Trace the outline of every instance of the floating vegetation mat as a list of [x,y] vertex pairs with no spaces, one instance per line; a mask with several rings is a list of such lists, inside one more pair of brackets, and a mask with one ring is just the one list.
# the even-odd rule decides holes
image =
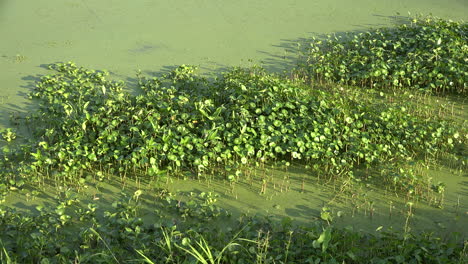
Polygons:
[[[427,233],[414,234],[410,232],[410,220],[414,213],[414,204],[421,201],[443,209],[445,184],[427,176],[429,167],[443,165],[461,176],[467,169],[467,126],[464,101],[460,108],[450,103],[433,105],[427,94],[418,91],[450,92],[462,100],[466,92],[467,66],[467,24],[429,18],[415,20],[394,29],[382,29],[356,35],[313,41],[306,62],[292,75],[306,77],[290,79],[269,73],[258,67],[234,68],[212,80],[196,74],[196,67],[182,65],[164,76],[149,78],[138,73],[138,93],[129,93],[123,81],[109,81],[107,72],[87,69],[70,62],[50,65],[51,74],[40,78],[30,94],[34,110],[12,116],[12,123],[18,127],[1,130],[0,177],[0,203],[4,202],[8,193],[19,190],[30,190],[33,197],[49,187],[80,190],[91,184],[118,178],[125,185],[126,179],[135,180],[138,189],[134,194],[115,201],[110,210],[102,210],[92,203],[83,207],[73,195],[65,193],[59,197],[58,206],[50,208],[38,207],[36,214],[26,215],[4,206],[0,207],[0,261],[6,263],[143,263],[364,263],[466,263],[466,238],[457,235],[450,239],[442,239]],[[271,185],[281,192],[290,190],[289,169],[302,168],[300,192],[311,178],[333,184],[338,193],[328,202],[351,199],[357,201],[355,189],[365,184],[376,186],[387,194],[401,197],[405,204],[404,232],[399,234],[378,229],[376,234],[367,234],[333,227],[333,213],[324,206],[319,217],[308,226],[295,226],[287,217],[282,223],[269,219],[244,217],[226,222],[232,214],[215,205],[216,196],[208,191],[191,195],[184,201],[176,201],[162,186],[175,177],[179,179],[220,180],[228,185],[233,195],[237,183],[247,185],[260,180],[260,195],[266,194]],[[155,212],[165,216],[143,221],[140,217],[140,181],[150,182],[157,196],[169,209]],[[283,171],[281,185],[267,174],[273,170]],[[365,212],[374,215],[374,202],[365,198]],[[459,220],[460,201],[459,195],[455,214]],[[214,224],[219,219],[224,227]],[[390,216],[394,207],[390,202]]]
[[[418,117],[404,107],[379,103],[370,104],[359,98],[362,94],[349,92],[345,98],[341,92],[317,90],[256,69],[234,69],[215,81],[209,81],[195,74],[193,67],[181,66],[162,78],[146,79],[140,76],[141,95],[134,96],[122,90],[125,84],[106,80],[106,74],[78,67],[72,63],[51,65],[57,73],[41,78],[31,95],[40,106],[23,118],[32,135],[29,143],[16,146],[11,143],[16,136],[12,130],[3,131],[3,138],[9,143],[4,146],[1,163],[3,188],[19,188],[25,183],[43,184],[47,180],[71,184],[81,184],[88,178],[103,178],[107,175],[113,175],[163,179],[173,175],[192,175],[199,178],[220,174],[233,182],[249,172],[251,166],[261,167],[271,163],[281,164],[286,168],[293,162],[299,162],[325,178],[356,178],[353,172],[358,168],[382,168],[382,182],[406,189],[408,184],[417,186],[418,176],[404,169],[404,164],[434,159],[440,153],[453,152],[466,141],[466,133],[447,121]],[[398,169],[386,174],[389,164]],[[428,188],[425,181],[422,189],[416,189],[417,194]]]
[[426,91],[449,92],[466,94],[467,90],[468,68],[468,24],[464,22],[455,22],[430,17],[409,19],[407,23],[395,28],[383,28],[361,33],[350,33],[340,36],[329,36],[324,39],[313,39],[304,55],[305,59],[299,70],[314,82],[333,82],[364,87],[415,89]]

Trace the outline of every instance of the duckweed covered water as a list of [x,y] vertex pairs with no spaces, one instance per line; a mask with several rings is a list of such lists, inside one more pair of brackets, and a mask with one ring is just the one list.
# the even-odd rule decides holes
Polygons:
[[[0,101],[3,116],[0,127],[8,127],[8,111],[24,112],[34,108],[23,99],[45,64],[56,61],[73,60],[93,68],[108,68],[113,79],[124,79],[132,87],[137,85],[137,79],[131,77],[135,69],[142,69],[144,75],[167,72],[175,65],[184,63],[199,64],[203,73],[214,73],[234,65],[261,64],[271,71],[280,72],[294,66],[294,45],[313,35],[364,29],[401,22],[406,11],[429,13],[454,19],[465,18],[468,8],[462,1],[449,1],[442,4],[434,1],[360,1],[351,3],[338,1],[279,1],[274,3],[270,1],[225,3],[206,1],[190,3],[147,1],[133,3],[110,1],[95,3],[88,1],[58,1],[53,5],[36,1],[24,9],[24,3],[0,1],[0,34],[8,37],[10,41],[1,43],[0,66],[4,79]],[[190,177],[179,176],[156,182],[140,179],[111,178],[100,181],[87,179],[76,186],[59,186],[51,178],[42,192],[25,187],[10,193],[4,203],[28,214],[37,214],[40,207],[55,208],[58,199],[76,197],[83,206],[91,202],[102,208],[112,208],[123,193],[142,201],[139,215],[150,222],[156,216],[175,222],[191,218],[195,221],[201,216],[211,220],[210,214],[225,214],[210,208],[211,193],[216,196],[216,205],[232,213],[231,220],[247,215],[269,216],[278,221],[288,217],[301,226],[331,218],[335,227],[347,227],[373,233],[392,230],[403,232],[432,231],[447,239],[456,231],[465,242],[468,234],[468,187],[466,166],[439,165],[434,168],[425,169],[419,172],[433,179],[427,189],[436,193],[430,197],[410,192],[414,186],[408,186],[408,194],[397,191],[378,180],[374,180],[367,170],[355,171],[364,175],[367,180],[346,189],[346,182],[321,179],[302,166],[293,165],[286,170],[277,168],[268,169],[266,182],[261,176],[263,169],[252,166],[251,171],[257,178],[236,181],[211,176],[197,180]],[[466,102],[458,97],[429,97],[428,101],[441,106],[437,116],[451,118],[460,123],[467,119]],[[15,23],[15,32],[8,26],[20,9],[23,15],[40,22],[33,24],[29,22]],[[197,199],[205,201],[201,208],[189,201]],[[457,150],[462,158],[467,149]],[[450,156],[446,162],[454,163]]]
[[[272,181],[265,194],[259,194],[261,187],[261,180],[240,182],[233,187],[227,181],[213,180],[201,180],[174,178],[165,183],[143,182],[136,183],[132,180],[127,180],[124,185],[119,178],[104,182],[94,181],[79,189],[66,187],[50,187],[44,192],[34,194],[32,190],[25,189],[19,192],[15,192],[7,197],[6,204],[16,207],[19,212],[37,214],[37,206],[53,208],[58,205],[58,199],[63,198],[66,191],[74,195],[84,207],[91,202],[103,210],[111,209],[113,203],[120,199],[122,193],[126,193],[130,197],[138,190],[142,190],[142,203],[140,216],[149,220],[162,213],[161,218],[178,219],[173,210],[180,206],[179,202],[186,203],[192,199],[190,193],[197,195],[204,192],[211,192],[219,196],[216,205],[232,213],[232,221],[245,214],[251,216],[269,216],[279,221],[286,217],[291,218],[296,225],[308,225],[321,220],[321,208],[328,207],[333,216],[333,226],[373,233],[377,230],[403,232],[408,210],[408,206],[404,197],[395,197],[395,194],[376,185],[363,185],[351,194],[340,193],[341,183],[331,184],[321,183],[314,179],[310,179],[310,173],[299,167],[289,172],[289,190],[283,184],[285,171],[271,170]],[[468,234],[468,204],[466,198],[468,188],[463,178],[447,169],[428,170],[428,173],[438,181],[446,183],[446,196],[442,207],[432,206],[423,201],[414,203],[414,214],[410,219],[411,232],[432,231],[444,237],[452,236],[454,232],[466,238]],[[171,204],[161,204],[157,202],[162,192],[173,193],[175,201]],[[211,224],[222,224],[225,220],[215,221]],[[303,176],[309,179],[303,184]]]

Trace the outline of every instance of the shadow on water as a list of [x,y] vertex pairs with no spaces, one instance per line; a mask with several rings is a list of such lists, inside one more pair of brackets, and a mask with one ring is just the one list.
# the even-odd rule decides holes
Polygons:
[[330,36],[333,36],[345,38],[348,36],[366,32],[372,29],[387,27],[398,26],[404,24],[408,24],[410,20],[410,16],[403,16],[398,13],[393,16],[374,14],[372,15],[382,20],[382,22],[380,23],[352,25],[357,30],[347,31],[339,31],[326,34],[315,32],[307,32],[311,37],[302,37],[294,39],[281,39],[278,44],[273,45],[276,51],[274,52],[270,52],[259,50],[257,52],[265,56],[261,65],[267,70],[279,74],[289,73],[300,64],[304,62],[304,54],[307,54],[309,46],[313,39],[323,40]]
[[311,220],[320,216],[320,211],[316,208],[311,208],[310,206],[302,205],[297,205],[293,207],[285,209],[285,212],[288,216],[293,217],[310,218]]
[[161,77],[169,74],[178,68],[181,65],[166,65],[157,70],[149,70],[143,71],[143,74],[148,76],[151,77]]
[[147,70],[135,69],[135,73],[133,75],[113,74],[111,75],[116,79],[125,81],[125,84],[128,92],[132,94],[137,94],[139,93],[138,88],[139,87],[138,82],[139,81],[137,77],[138,73],[141,73],[142,77],[151,78],[155,78],[153,77],[159,78],[163,76],[168,74],[178,67],[178,65],[169,65],[167,66],[163,66],[161,69],[157,70]]
[[134,55],[145,55],[161,50],[163,50],[169,48],[165,45],[156,44],[144,43],[139,43],[136,47],[126,50],[130,53]]
[[[0,127],[9,128],[13,128],[16,132],[18,136],[16,142],[24,142],[30,135],[28,127],[24,125],[24,121],[22,120],[27,114],[32,112],[37,109],[37,105],[34,101],[30,100],[26,100],[20,104],[15,103],[11,101],[8,95],[4,103],[3,101],[0,108]],[[33,76],[31,75],[20,78],[27,83],[21,86],[22,89],[19,89],[14,97],[24,98],[28,98],[29,94],[34,86],[34,83],[40,79],[40,76]],[[1,149],[0,153],[2,153]]]
[[365,24],[363,25],[368,25],[369,27],[384,26],[388,26],[389,24],[393,26],[397,26],[410,23],[409,22],[411,17],[410,15],[401,15],[398,11],[396,14],[392,16],[377,14],[372,14],[372,16],[380,18],[387,21],[385,22],[387,23],[369,24]]
[[[27,128],[24,126],[20,120],[28,113],[31,113],[37,110],[37,105],[34,100],[27,100],[19,104],[11,102],[2,104],[0,110],[2,114],[2,117],[0,121],[0,126],[16,128],[19,133],[25,138],[29,137]],[[28,75],[21,78],[24,83],[16,94],[15,96],[21,98],[28,98],[30,93],[33,89],[42,76],[43,75]],[[40,68],[47,69],[48,64],[44,64],[37,66]]]
[[[200,65],[189,65],[194,66],[198,69],[198,73],[203,77],[208,78],[208,80],[212,80],[217,77],[221,74],[228,71],[233,68],[229,66],[220,64],[220,63],[211,62],[211,63]],[[182,65],[168,65],[162,67],[158,70],[146,70],[141,72],[146,76],[150,77],[161,77],[169,74]]]
[[[468,197],[468,181],[463,181],[457,184],[461,185],[460,186],[460,191],[459,189],[456,193],[458,196],[467,197]],[[464,176],[464,179],[468,178],[468,174]]]
[[[209,65],[190,65],[198,68],[197,73],[211,81],[219,77],[223,73],[229,71],[232,67],[227,66],[217,63],[212,63]],[[137,73],[140,70],[137,70],[133,76],[130,75],[112,74],[112,77],[116,78],[117,80],[121,80],[125,81],[126,91],[133,95],[138,95],[142,92],[139,88]],[[141,76],[149,79],[154,78],[161,78],[168,75],[182,65],[167,65],[155,70],[141,70]]]

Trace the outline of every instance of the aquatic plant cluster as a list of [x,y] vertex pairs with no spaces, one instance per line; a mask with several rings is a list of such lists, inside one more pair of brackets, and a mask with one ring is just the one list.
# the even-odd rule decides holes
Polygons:
[[[162,263],[465,263],[468,243],[464,237],[440,238],[428,233],[411,234],[410,219],[414,215],[413,201],[425,200],[430,205],[443,208],[445,184],[441,182],[434,184],[430,177],[424,178],[424,170],[442,160],[461,173],[466,166],[467,123],[456,121],[453,104],[433,110],[425,99],[429,93],[414,95],[406,90],[466,93],[467,24],[431,18],[419,19],[392,29],[381,29],[360,34],[312,41],[306,60],[291,75],[304,78],[289,78],[269,73],[258,67],[234,68],[214,79],[208,79],[196,73],[196,67],[183,65],[160,77],[149,78],[137,73],[138,91],[130,91],[123,81],[110,81],[107,71],[90,70],[70,62],[49,65],[52,74],[41,77],[30,94],[36,108],[23,115],[12,115],[12,123],[19,127],[0,130],[0,205],[10,191],[23,190],[34,197],[51,185],[67,191],[59,195],[58,205],[54,208],[37,207],[37,214],[24,214],[5,206],[0,206],[0,263]],[[237,221],[230,219],[232,214],[216,205],[218,196],[213,192],[191,193],[182,201],[166,190],[170,177],[206,179],[208,184],[215,178],[229,184],[233,196],[235,183],[262,178],[261,195],[266,194],[269,169],[281,168],[286,176],[280,186],[273,184],[273,189],[288,190],[288,168],[305,167],[301,188],[304,192],[305,176],[342,184],[332,201],[349,194],[356,203],[361,182],[370,183],[373,176],[383,190],[402,195],[408,208],[403,234],[379,229],[373,234],[335,228],[333,224],[333,212],[324,207],[318,218],[307,226],[296,226],[287,218],[280,222],[267,218],[241,216]],[[101,209],[94,203],[86,205],[69,191],[74,188],[79,193],[94,183],[97,192],[99,183],[117,176],[124,187],[128,178],[134,179],[139,190],[114,202],[111,209]],[[155,197],[152,219],[141,211],[143,192],[139,181],[144,180]],[[374,202],[365,198],[364,203],[371,217],[374,213]]]
[[[150,221],[143,221],[141,217],[139,196],[136,192],[132,197],[124,196],[114,202],[112,208],[108,210],[101,209],[95,204],[81,205],[73,195],[63,196],[56,208],[48,208],[38,207],[39,213],[33,216],[27,216],[7,207],[0,207],[0,262],[5,263],[214,263],[462,263],[467,256],[466,245],[448,241],[444,242],[430,233],[426,233],[401,237],[394,232],[382,230],[373,235],[346,229],[337,229],[328,223],[332,218],[322,216],[322,220],[307,226],[295,226],[289,218],[278,221],[268,217],[253,217],[244,215],[236,220],[230,220],[223,215],[206,218],[198,217],[186,222],[182,218],[162,219],[156,216]],[[231,221],[229,227],[205,223],[212,220]],[[168,199],[170,204],[170,196],[161,197],[161,201]]]
[[451,149],[465,140],[452,124],[445,121],[418,118],[402,107],[364,104],[356,97],[345,98],[341,94],[315,90],[256,69],[234,69],[213,82],[196,75],[193,67],[181,66],[163,78],[140,79],[141,94],[135,96],[123,90],[123,83],[107,81],[104,73],[78,67],[72,63],[51,65],[56,74],[42,77],[30,95],[39,102],[39,109],[29,114],[26,119],[34,139],[9,156],[3,156],[2,167],[11,169],[4,171],[4,178],[14,185],[18,182],[40,182],[50,178],[75,184],[90,174],[96,175],[115,174],[125,177],[130,174],[154,177],[189,172],[199,176],[216,172],[216,168],[256,166],[270,162],[282,162],[298,161],[310,166],[321,174],[330,177],[346,176],[353,177],[353,170],[364,164],[368,166],[385,163],[395,163],[432,156]]
[[302,66],[305,74],[315,82],[337,82],[343,84],[365,87],[394,88],[408,88],[428,91],[451,92],[466,94],[468,85],[468,64],[466,59],[468,55],[468,24],[464,22],[456,22],[430,17],[414,18],[397,27],[377,29],[361,33],[351,33],[339,36],[329,36],[323,39],[316,39],[311,42],[304,55],[306,60]]

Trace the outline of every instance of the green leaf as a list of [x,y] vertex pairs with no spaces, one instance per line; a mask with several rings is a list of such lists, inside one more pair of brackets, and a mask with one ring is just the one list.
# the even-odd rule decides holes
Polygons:
[[313,241],[313,247],[316,248],[320,247],[321,244],[322,248],[322,252],[324,252],[327,250],[329,243],[331,239],[331,227],[329,227],[324,230],[323,231],[319,237],[319,238]]

